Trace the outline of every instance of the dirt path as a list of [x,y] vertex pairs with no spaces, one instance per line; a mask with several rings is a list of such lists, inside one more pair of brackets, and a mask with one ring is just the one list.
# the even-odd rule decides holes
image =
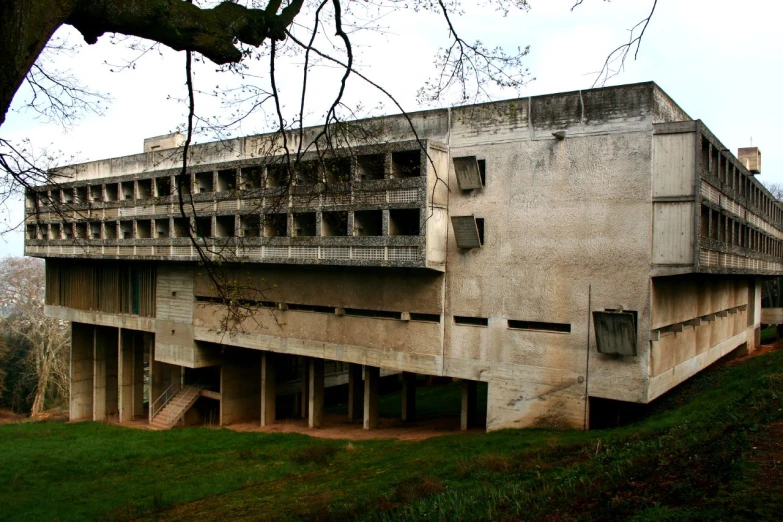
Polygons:
[[405,423],[398,419],[392,418],[381,418],[378,430],[364,430],[361,422],[349,422],[344,415],[332,414],[324,414],[324,428],[312,429],[308,428],[306,420],[279,420],[273,426],[261,428],[257,423],[246,423],[232,424],[226,428],[242,432],[283,433],[299,433],[317,438],[332,439],[364,440],[377,439],[393,439],[410,441],[421,440],[436,436],[485,431],[481,429],[474,429],[466,431],[459,430],[459,419],[454,417],[446,417],[427,419]]

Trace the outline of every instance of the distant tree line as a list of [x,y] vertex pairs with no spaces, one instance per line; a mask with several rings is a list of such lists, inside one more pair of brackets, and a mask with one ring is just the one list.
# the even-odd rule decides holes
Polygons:
[[0,261],[0,407],[10,408],[19,413],[31,413],[34,417],[49,409],[67,404],[69,388],[69,359],[70,331],[68,323],[44,316],[45,274],[43,261],[32,258],[5,258]]

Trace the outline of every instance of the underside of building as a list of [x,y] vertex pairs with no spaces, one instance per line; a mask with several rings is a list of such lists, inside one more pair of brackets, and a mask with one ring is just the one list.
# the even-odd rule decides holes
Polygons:
[[330,387],[347,386],[348,417],[376,429],[381,378],[387,375],[401,384],[403,420],[415,417],[417,375],[462,381],[461,427],[478,423],[490,430],[519,427],[589,427],[591,404],[607,400],[645,405],[734,350],[754,350],[759,340],[762,277],[783,275],[783,208],[754,177],[760,170],[760,152],[742,148],[736,158],[699,120],[692,120],[653,82],[431,111],[353,122],[349,140],[325,152],[312,146],[319,129],[305,131],[300,158],[285,154],[275,136],[263,135],[195,146],[183,175],[182,150],[171,136],[146,141],[144,154],[75,165],[57,172],[58,183],[28,191],[26,254],[46,258],[46,315],[72,321],[71,420],[148,419],[153,428],[212,421],[223,426],[248,421],[265,427],[287,416],[305,417],[312,428],[322,427],[325,395]]

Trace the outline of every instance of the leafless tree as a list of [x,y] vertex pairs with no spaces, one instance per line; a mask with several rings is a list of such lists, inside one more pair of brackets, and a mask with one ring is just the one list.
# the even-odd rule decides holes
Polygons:
[[34,416],[44,412],[53,398],[64,404],[68,397],[68,355],[70,343],[69,329],[67,323],[44,316],[44,294],[45,284],[44,265],[42,261],[30,258],[4,258],[0,263],[0,328],[27,342],[30,348],[25,357],[22,380],[34,383],[34,395],[31,414]]

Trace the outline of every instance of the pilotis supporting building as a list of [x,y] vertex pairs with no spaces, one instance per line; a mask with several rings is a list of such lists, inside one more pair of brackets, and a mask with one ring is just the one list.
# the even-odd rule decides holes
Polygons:
[[[752,350],[759,342],[761,277],[783,275],[783,208],[757,180],[761,158],[757,149],[741,149],[735,157],[699,120],[693,120],[652,82],[384,117],[344,126],[339,146],[312,148],[318,129],[305,130],[301,158],[284,155],[276,135],[261,135],[193,146],[185,175],[177,135],[146,140],[143,154],[80,164],[58,171],[59,183],[28,191],[25,254],[46,258],[46,315],[72,321],[70,419],[127,420],[146,414],[158,428],[211,416],[222,425],[240,422],[274,423],[287,407],[317,427],[323,424],[324,388],[343,379],[349,384],[349,415],[369,428],[377,427],[380,372],[402,373],[403,417],[410,418],[415,408],[415,375],[452,377],[463,381],[462,424],[467,427],[475,416],[477,383],[487,383],[486,429],[538,426],[588,427],[591,406],[602,400],[648,403],[735,349]],[[145,378],[149,387],[149,414],[144,407]],[[298,148],[297,133],[287,140]]]

